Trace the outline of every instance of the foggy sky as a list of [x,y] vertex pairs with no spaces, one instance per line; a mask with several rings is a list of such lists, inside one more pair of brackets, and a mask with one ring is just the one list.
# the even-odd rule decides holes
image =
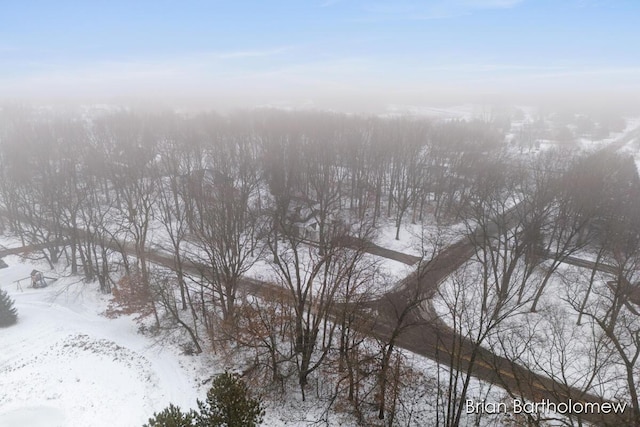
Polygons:
[[539,0],[435,0],[413,1],[321,0],[298,2],[206,2],[166,0],[162,1],[63,2],[25,1],[4,6],[0,21],[0,100],[75,100],[83,102],[130,100],[173,103],[189,103],[218,108],[264,105],[317,107],[351,111],[384,109],[388,105],[417,105],[472,102],[632,104],[640,94],[639,31],[635,22],[640,8],[635,1],[566,0],[562,2]]

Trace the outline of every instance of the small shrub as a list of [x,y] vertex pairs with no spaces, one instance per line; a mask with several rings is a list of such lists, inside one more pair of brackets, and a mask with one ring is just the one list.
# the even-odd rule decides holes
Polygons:
[[153,314],[153,298],[149,287],[144,280],[142,274],[135,272],[131,274],[123,276],[112,290],[113,298],[106,311],[107,317],[114,318],[123,315],[136,315],[135,319],[139,321]]

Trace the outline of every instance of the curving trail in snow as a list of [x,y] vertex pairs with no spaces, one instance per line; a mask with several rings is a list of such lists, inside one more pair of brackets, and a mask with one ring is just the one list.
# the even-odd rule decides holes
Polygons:
[[29,279],[22,282],[22,291],[18,289],[15,280],[28,277],[35,265],[21,262],[17,256],[4,258],[10,268],[0,270],[0,287],[8,292],[15,302],[19,317],[18,325],[0,329],[0,426],[24,426],[73,427],[82,425],[91,426],[141,426],[155,411],[159,411],[171,402],[185,408],[194,406],[198,393],[198,387],[188,367],[192,361],[186,356],[178,355],[176,348],[159,346],[137,332],[137,325],[129,318],[109,319],[101,315],[107,302],[93,286],[77,282],[77,278],[63,278],[42,289],[29,288]]

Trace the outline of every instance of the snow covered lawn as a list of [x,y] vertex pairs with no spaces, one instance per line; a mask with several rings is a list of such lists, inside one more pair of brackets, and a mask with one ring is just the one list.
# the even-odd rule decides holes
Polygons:
[[[21,281],[22,292],[13,281],[29,276],[35,264],[23,263],[17,255],[4,258],[10,267],[0,270],[0,285],[14,299],[19,317],[18,324],[0,330],[0,426],[58,427],[67,426],[142,426],[154,412],[162,409],[171,402],[185,408],[195,406],[196,398],[201,397],[194,379],[193,362],[172,346],[164,347],[137,333],[137,325],[129,318],[109,319],[101,315],[107,305],[107,298],[99,294],[94,284],[84,284],[75,277],[59,279],[43,290],[30,288],[30,280]],[[35,266],[49,276],[56,276],[41,266]]]

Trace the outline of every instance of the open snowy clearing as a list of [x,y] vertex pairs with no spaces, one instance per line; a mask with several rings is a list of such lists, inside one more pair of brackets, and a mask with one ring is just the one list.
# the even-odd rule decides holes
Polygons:
[[[186,408],[193,406],[200,395],[192,371],[196,369],[189,357],[179,355],[174,347],[156,345],[149,339],[137,333],[135,324],[130,318],[108,319],[100,314],[106,306],[107,298],[100,295],[95,286],[77,282],[77,278],[61,278],[44,289],[32,289],[28,280],[21,281],[22,292],[14,281],[28,277],[35,265],[23,262],[16,255],[4,259],[10,267],[0,270],[0,285],[13,298],[20,319],[16,325],[0,330],[2,349],[0,353],[0,426],[40,426],[57,427],[87,425],[96,426],[141,426],[154,411],[159,411],[171,402]],[[55,276],[48,271],[46,276]]]

